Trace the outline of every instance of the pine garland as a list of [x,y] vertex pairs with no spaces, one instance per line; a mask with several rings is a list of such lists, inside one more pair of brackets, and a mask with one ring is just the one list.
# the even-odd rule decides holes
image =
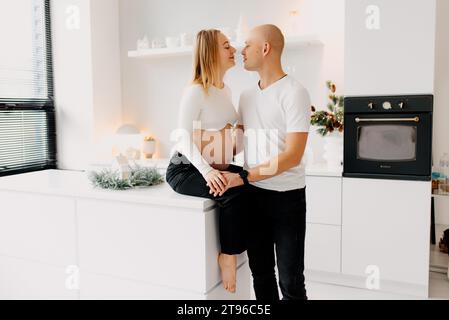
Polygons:
[[100,172],[92,171],[88,173],[88,177],[92,184],[96,187],[104,189],[123,190],[130,189],[136,187],[147,187],[160,184],[164,182],[162,175],[158,172],[156,168],[144,168],[136,165],[133,167],[131,167],[129,179],[121,179],[119,176],[118,171],[109,169],[104,169]]

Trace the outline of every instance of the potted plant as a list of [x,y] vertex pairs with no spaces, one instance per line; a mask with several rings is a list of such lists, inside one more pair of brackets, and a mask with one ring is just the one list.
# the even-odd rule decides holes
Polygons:
[[311,125],[318,126],[317,133],[324,137],[325,143],[324,148],[325,152],[323,156],[327,163],[329,169],[337,170],[341,170],[343,159],[343,142],[344,120],[344,97],[336,95],[336,85],[331,81],[327,81],[326,85],[329,91],[328,97],[329,101],[327,105],[327,110],[323,110],[317,111],[313,105],[312,108]]

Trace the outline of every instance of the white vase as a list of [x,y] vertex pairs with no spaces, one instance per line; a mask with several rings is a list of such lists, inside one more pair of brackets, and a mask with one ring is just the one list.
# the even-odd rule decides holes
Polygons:
[[325,143],[324,148],[325,154],[324,152],[323,158],[326,160],[328,169],[331,170],[342,170],[343,156],[343,134],[337,131],[327,134],[324,138]]

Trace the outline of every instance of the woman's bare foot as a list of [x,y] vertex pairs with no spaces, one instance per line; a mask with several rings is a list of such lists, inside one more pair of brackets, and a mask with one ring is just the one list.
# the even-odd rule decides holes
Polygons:
[[234,294],[236,290],[236,270],[237,260],[236,255],[229,255],[220,253],[218,257],[218,261],[221,271],[221,275],[223,286],[226,290]]

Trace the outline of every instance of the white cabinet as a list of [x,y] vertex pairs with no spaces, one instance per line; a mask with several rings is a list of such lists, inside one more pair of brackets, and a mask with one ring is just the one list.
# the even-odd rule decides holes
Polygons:
[[1,208],[0,213],[0,255],[26,259],[65,267],[76,263],[76,246],[75,235],[76,231],[75,216],[75,200],[61,197],[15,192],[0,191]]
[[78,204],[80,263],[81,268],[86,271],[150,282],[156,284],[185,289],[194,288],[199,292],[205,291],[205,274],[204,239],[205,215],[192,211],[185,211],[168,208],[89,200],[80,200]]
[[315,224],[308,223],[306,227],[305,258],[305,268],[309,270],[324,271],[334,273],[340,273],[341,269],[341,226],[335,226]]
[[345,27],[345,96],[374,95],[433,94],[435,49],[436,1],[431,0],[346,0]]
[[[121,202],[110,202],[94,200],[80,200],[78,203],[80,267],[84,271],[147,282],[158,285],[193,291],[203,295],[221,281],[216,257],[219,250],[219,241],[217,231],[218,211],[214,209],[203,213],[193,210],[157,206],[143,205]],[[241,254],[239,258],[239,265],[246,261],[246,254]]]
[[313,223],[334,225],[338,226],[341,225],[341,191],[342,177],[330,177],[308,176],[306,177],[307,217],[307,223]]
[[[167,184],[145,189],[118,191],[94,189],[84,173],[55,170],[49,170],[0,178],[0,202],[2,206],[0,213],[0,298],[11,299],[75,299],[80,298],[161,299],[250,299],[250,281],[246,252],[238,256],[239,274],[236,294],[230,294],[223,289],[217,259],[219,250],[218,223],[218,210],[212,200],[185,196],[174,193]],[[65,286],[73,279],[78,278],[78,272],[80,276],[74,292]],[[69,266],[74,267],[70,272]]]
[[427,292],[429,268],[430,209],[431,189],[430,182],[386,180],[359,179],[343,178],[343,187],[342,264],[343,274],[366,277],[365,271],[378,270],[382,287],[382,281],[391,281],[421,286],[423,293]]
[[37,263],[29,260],[0,256],[0,300],[11,300],[45,299],[70,300],[78,298],[78,290],[70,290],[74,287],[66,286],[69,276],[66,272],[67,268],[53,266],[48,264]]
[[113,300],[117,299],[130,300],[204,300],[245,300],[249,299],[252,282],[247,281],[251,278],[250,270],[246,262],[237,269],[236,293],[228,293],[223,287],[221,283],[214,286],[211,290],[206,293],[197,293],[190,291],[155,285],[150,283],[97,274],[86,272],[81,272],[81,278],[82,289],[80,293],[80,298],[84,300],[96,300],[100,299]]
[[341,268],[341,196],[342,178],[337,176],[333,177],[323,176],[307,176],[306,179],[307,224],[306,229],[305,254],[305,268],[309,270],[324,271],[334,273],[339,273]]

